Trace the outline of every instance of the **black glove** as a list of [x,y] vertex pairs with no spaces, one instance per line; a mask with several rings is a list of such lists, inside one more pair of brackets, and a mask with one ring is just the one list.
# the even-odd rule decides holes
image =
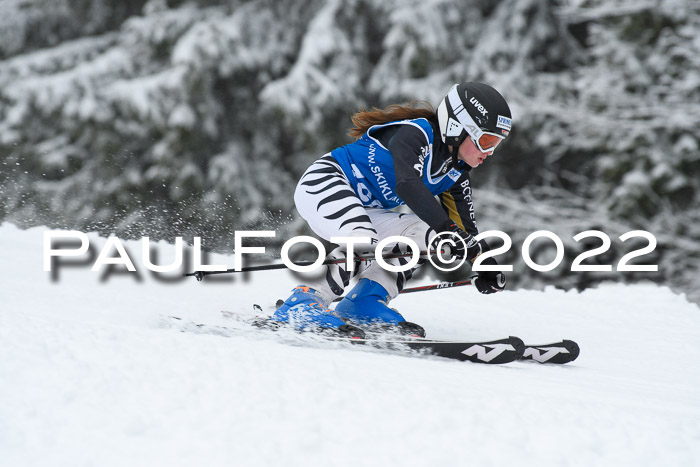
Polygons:
[[[437,242],[444,239],[451,240],[454,244],[443,243],[443,249],[449,249],[449,255],[460,259],[465,257],[472,262],[478,255],[482,253],[482,246],[472,235],[466,232],[458,226],[452,220],[448,220],[436,239],[433,246],[437,246]],[[444,234],[440,235],[441,232],[451,232],[453,235]]]
[[506,283],[506,276],[502,272],[486,271],[482,271],[471,277],[472,284],[476,287],[479,292],[483,294],[489,294],[502,291],[505,287]]
[[[506,283],[506,277],[504,273],[496,271],[480,271],[474,273],[471,277],[471,282],[481,294],[490,294],[504,290]],[[490,257],[483,260],[481,264],[484,265],[497,265],[496,259]],[[484,243],[483,247],[484,251],[488,251],[488,246]]]

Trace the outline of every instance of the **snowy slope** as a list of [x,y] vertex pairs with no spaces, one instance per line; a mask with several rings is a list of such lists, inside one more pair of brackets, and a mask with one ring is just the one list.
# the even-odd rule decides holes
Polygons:
[[[89,271],[91,264],[61,269],[55,282],[42,268],[42,227],[24,231],[6,223],[0,226],[2,284],[0,288],[0,462],[2,466],[305,465],[345,465],[694,466],[700,462],[700,309],[664,287],[608,285],[581,293],[557,291],[513,291],[486,297],[469,287],[401,296],[393,303],[410,320],[423,324],[431,337],[485,339],[516,335],[533,344],[570,337],[581,344],[581,357],[572,364],[556,367],[520,362],[502,366],[488,366],[437,359],[413,358],[361,350],[292,346],[254,335],[230,337],[184,333],[163,326],[162,315],[175,314],[198,322],[225,323],[219,310],[250,312],[250,304],[285,297],[296,280],[283,272],[265,272],[242,279],[201,282],[156,280],[139,264],[141,281],[133,274],[112,274],[101,281],[101,274]],[[160,264],[168,263],[173,247],[159,243]],[[135,263],[140,262],[140,244],[124,242]],[[212,256],[211,263],[232,264],[232,258]],[[90,235],[92,245],[102,246],[106,239]]]

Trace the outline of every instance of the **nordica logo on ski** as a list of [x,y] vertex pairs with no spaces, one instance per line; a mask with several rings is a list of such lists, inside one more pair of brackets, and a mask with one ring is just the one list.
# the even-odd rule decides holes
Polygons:
[[[476,344],[461,352],[467,356],[472,357],[476,356],[477,359],[484,362],[490,362],[499,356],[504,352],[517,350],[510,344],[497,343],[495,344]],[[487,351],[486,347],[491,348]]]
[[545,363],[560,354],[570,354],[569,350],[564,347],[549,347],[544,350],[540,350],[534,347],[527,347],[523,355],[523,358],[531,358],[536,361],[540,363]]

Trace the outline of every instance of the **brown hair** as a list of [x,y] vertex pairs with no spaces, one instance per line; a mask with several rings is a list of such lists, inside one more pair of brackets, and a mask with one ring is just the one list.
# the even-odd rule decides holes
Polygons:
[[412,101],[405,104],[394,104],[382,109],[374,107],[370,110],[363,108],[351,117],[352,122],[355,126],[348,130],[348,135],[355,138],[361,137],[371,126],[386,123],[393,121],[421,118],[425,118],[434,123],[438,123],[435,111],[431,104],[426,101]]

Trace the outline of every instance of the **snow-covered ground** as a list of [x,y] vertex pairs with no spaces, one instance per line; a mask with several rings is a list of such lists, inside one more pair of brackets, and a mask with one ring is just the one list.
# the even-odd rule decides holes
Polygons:
[[[496,367],[431,358],[416,358],[355,349],[294,346],[253,335],[225,337],[180,332],[164,326],[162,315],[177,315],[196,322],[226,323],[219,310],[251,313],[251,303],[269,303],[286,296],[296,280],[285,272],[263,272],[241,277],[205,281],[156,279],[141,266],[139,242],[124,242],[140,273],[106,275],[90,271],[91,263],[60,268],[55,278],[42,270],[43,227],[22,231],[7,223],[0,226],[2,280],[0,288],[0,466],[154,466],[359,465],[678,466],[700,466],[700,309],[664,287],[608,285],[581,293],[555,290],[507,292],[483,297],[470,287],[401,296],[392,303],[410,320],[424,325],[430,337],[488,339],[516,335],[534,344],[570,337],[581,345],[581,357],[570,365],[550,366],[521,362]],[[159,243],[160,265],[169,262],[174,247]],[[210,263],[234,264],[231,257],[211,256]],[[98,249],[107,241],[91,234],[91,244]]]

